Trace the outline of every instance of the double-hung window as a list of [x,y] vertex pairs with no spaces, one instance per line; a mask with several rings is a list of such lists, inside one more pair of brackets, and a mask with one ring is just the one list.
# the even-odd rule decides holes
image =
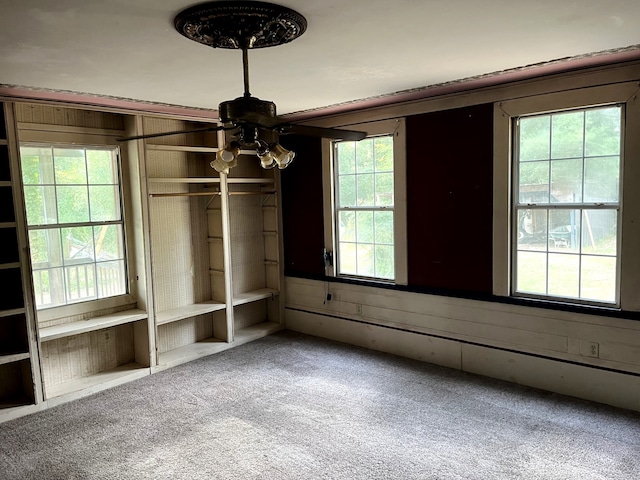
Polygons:
[[59,145],[22,143],[20,149],[22,176],[26,209],[36,306],[43,309],[127,294],[124,230],[118,148],[106,146]]
[[404,140],[403,121],[392,121],[365,126],[370,135],[360,141],[335,141],[331,143],[332,181],[332,209],[330,217],[334,222],[329,229],[333,234],[330,240],[335,248],[335,263],[333,273],[338,276],[393,283],[406,283],[405,248],[404,155]]
[[514,292],[520,294],[616,304],[619,260],[621,141],[623,107],[619,105],[603,106],[520,117],[516,119],[515,133],[514,230]]
[[628,82],[524,97],[495,104],[493,254],[494,276],[493,290],[495,294],[559,303],[634,310],[638,308],[637,273],[640,257],[637,247],[640,231],[637,225],[637,207],[640,196],[635,184],[640,164],[636,161],[640,146],[635,132],[640,124],[640,105],[637,100],[638,83]]

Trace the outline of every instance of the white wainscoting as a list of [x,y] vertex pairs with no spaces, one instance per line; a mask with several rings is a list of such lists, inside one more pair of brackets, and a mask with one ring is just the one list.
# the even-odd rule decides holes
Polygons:
[[[287,277],[285,322],[288,329],[466,371],[624,408],[640,411],[640,322],[631,320],[498,303],[421,294],[371,287]],[[596,344],[597,356],[592,356],[592,344]]]

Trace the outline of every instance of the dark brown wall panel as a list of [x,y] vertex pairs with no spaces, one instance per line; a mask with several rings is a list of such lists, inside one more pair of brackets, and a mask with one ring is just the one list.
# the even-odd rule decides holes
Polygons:
[[322,168],[321,139],[288,135],[280,137],[280,143],[285,147],[296,152],[296,156],[292,164],[282,171],[282,193],[281,198],[283,214],[284,270],[286,275],[298,275],[315,277],[324,275],[324,266],[322,258],[324,243]]
[[483,294],[492,292],[492,169],[493,147],[493,105],[487,104],[407,117],[407,155],[408,269],[410,286]]

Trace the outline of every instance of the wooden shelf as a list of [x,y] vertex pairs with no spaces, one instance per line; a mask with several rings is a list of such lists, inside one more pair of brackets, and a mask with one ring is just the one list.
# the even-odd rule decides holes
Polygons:
[[20,263],[18,262],[12,262],[14,263],[10,263],[0,264],[0,269],[11,269],[20,268]]
[[135,379],[144,377],[150,373],[150,368],[133,362],[116,367],[113,369],[97,373],[92,375],[71,380],[57,385],[46,387],[45,392],[47,400],[69,394],[82,391],[82,396],[88,395]]
[[0,399],[0,411],[2,414],[6,413],[2,410],[26,406],[27,405],[31,405],[35,402],[26,395],[18,395]]
[[1,310],[0,311],[0,318],[23,314],[25,313],[25,308],[15,308],[17,309]]
[[227,178],[227,183],[230,184],[274,184],[275,182],[273,178],[259,178],[237,177],[232,178]]
[[217,338],[212,337],[207,339],[158,354],[158,366],[153,370],[162,370],[206,356],[213,354],[218,353],[233,347],[233,344],[229,343]]
[[284,327],[279,323],[267,321],[237,330],[234,334],[234,344],[237,345],[250,342],[274,333],[283,329]]
[[42,328],[39,331],[41,341],[48,341],[89,332],[124,324],[146,319],[148,314],[145,311],[137,309],[133,309],[84,320],[78,321],[66,324]]
[[191,184],[216,183],[220,183],[220,177],[152,177],[147,179],[151,183],[187,183]]
[[30,355],[27,351],[26,353],[22,352],[23,353],[12,353],[0,354],[0,365],[16,362],[23,360],[26,360],[30,358]]
[[16,222],[0,222],[0,228],[16,228],[17,226]]
[[184,319],[217,311],[224,310],[227,306],[223,303],[215,301],[208,301],[206,302],[196,303],[157,313],[156,316],[156,325],[161,325],[170,323]]
[[0,139],[0,145],[7,145],[8,143],[7,139]]
[[12,185],[11,181],[0,181],[0,187],[11,187]]
[[264,299],[268,299],[273,297],[279,295],[279,291],[275,289],[263,288],[265,289],[261,289],[240,294],[234,295],[233,301],[233,305],[237,306],[257,301]]
[[181,145],[177,146],[169,145],[162,145],[147,143],[145,147],[149,150],[169,151],[180,152],[203,153],[216,153],[219,149],[216,147],[189,146]]

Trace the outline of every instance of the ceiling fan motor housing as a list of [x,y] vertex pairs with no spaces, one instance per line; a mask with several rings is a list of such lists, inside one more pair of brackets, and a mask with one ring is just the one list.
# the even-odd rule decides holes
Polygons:
[[248,97],[239,97],[233,100],[225,101],[219,104],[219,116],[222,123],[250,123],[268,127],[277,124],[276,113],[276,104],[270,101],[261,100],[255,97],[250,96]]

